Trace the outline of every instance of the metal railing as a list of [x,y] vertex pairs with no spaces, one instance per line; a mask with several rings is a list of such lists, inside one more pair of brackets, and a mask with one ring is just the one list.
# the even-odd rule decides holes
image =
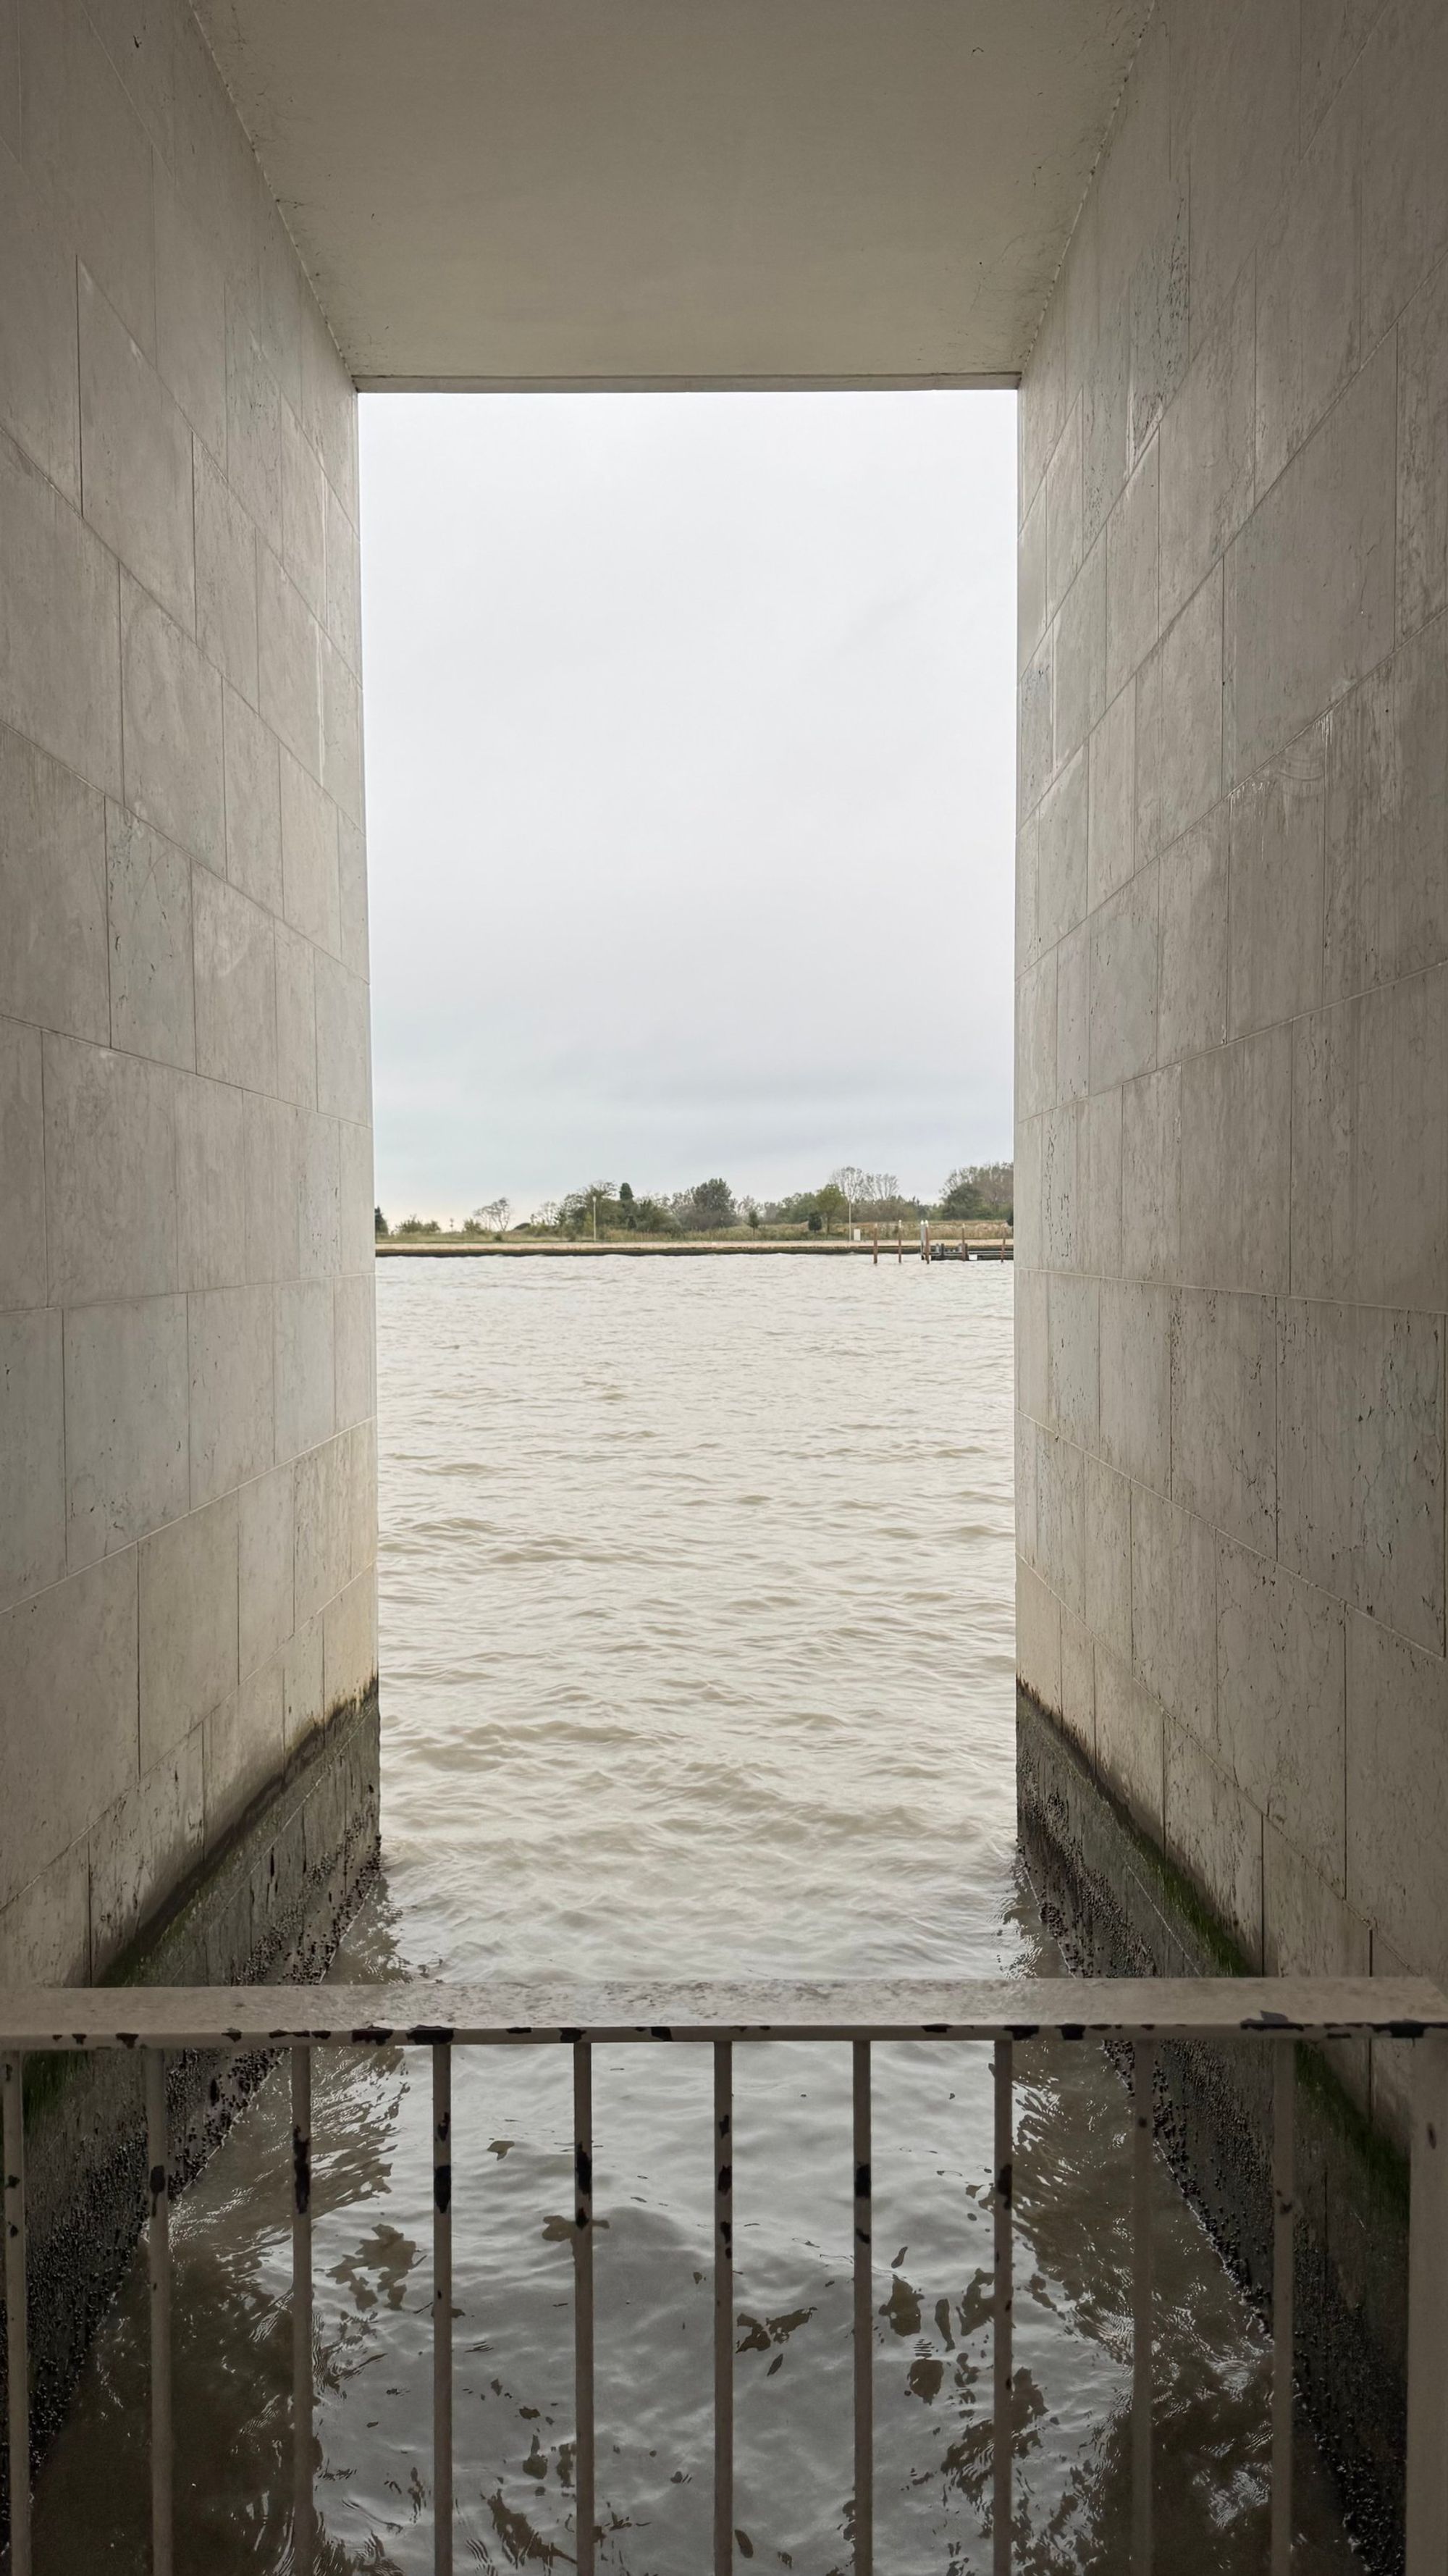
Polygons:
[[595,2515],[592,2048],[603,2043],[710,2047],[713,2055],[714,2255],[714,2576],[730,2576],[734,2563],[733,2050],[778,2042],[850,2043],[853,2067],[854,2576],[874,2576],[871,2055],[874,2043],[991,2044],[994,2082],[992,2543],[994,2576],[1009,2576],[1012,2556],[1013,2046],[1023,2040],[1116,2041],[1132,2048],[1133,2379],[1132,2384],[1132,2571],[1151,2567],[1153,2381],[1151,2184],[1154,2053],[1161,2042],[1273,2043],[1273,2336],[1271,2551],[1272,2576],[1287,2576],[1291,2561],[1295,2042],[1369,2034],[1413,2042],[1406,2498],[1406,2576],[1448,2576],[1448,1999],[1420,1980],[1039,1980],[1023,1982],[560,1989],[409,1986],[0,1991],[11,2576],[32,2576],[22,2065],[27,2054],[124,2049],[142,2054],[148,2146],[152,2569],[172,2575],[171,2287],[166,2053],[289,2051],[292,2106],[294,2567],[306,2572],[314,2556],[310,2057],[315,2046],[427,2050],[432,2086],[434,2567],[449,2576],[453,2567],[452,2255],[452,2050],[461,2047],[564,2047],[572,2051],[574,2136],[575,2562],[580,2576],[594,2576]]

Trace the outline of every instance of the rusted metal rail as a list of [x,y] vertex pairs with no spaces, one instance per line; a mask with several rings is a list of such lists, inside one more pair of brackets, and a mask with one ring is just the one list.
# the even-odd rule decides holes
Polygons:
[[305,2576],[315,2561],[311,2251],[311,2052],[317,2047],[413,2047],[430,2055],[433,2159],[434,2570],[453,2570],[451,2199],[453,2171],[452,2051],[460,2047],[559,2047],[572,2051],[574,2127],[575,2565],[590,2576],[596,2559],[592,2052],[597,2045],[709,2046],[714,2075],[714,2576],[733,2576],[734,2275],[733,2052],[739,2046],[808,2042],[852,2047],[854,2493],[851,2510],[855,2576],[874,2576],[872,2045],[880,2043],[990,2044],[994,2055],[993,2542],[994,2576],[1008,2576],[1013,2562],[1013,2048],[1035,2037],[1124,2043],[1133,2050],[1133,2576],[1147,2576],[1153,2552],[1151,2175],[1156,2049],[1166,2040],[1274,2045],[1274,2271],[1272,2576],[1289,2576],[1291,2540],[1294,2044],[1368,2033],[1413,2042],[1406,2576],[1448,2576],[1448,1997],[1426,1981],[1288,1980],[1032,1980],[1008,1982],[564,1987],[383,1986],[0,1990],[0,2095],[4,2119],[5,2276],[11,2576],[32,2576],[22,2069],[26,2056],[107,2049],[139,2052],[144,2062],[148,2160],[153,2566],[163,2576],[172,2567],[170,2161],[167,2134],[166,2055],[184,2050],[289,2051],[292,2080],[294,2453],[293,2568]]

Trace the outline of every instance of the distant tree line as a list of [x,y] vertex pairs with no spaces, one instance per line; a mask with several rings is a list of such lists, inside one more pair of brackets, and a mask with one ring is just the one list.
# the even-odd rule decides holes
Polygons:
[[[513,1232],[554,1233],[573,1239],[635,1233],[674,1237],[719,1235],[739,1229],[837,1234],[853,1226],[916,1223],[922,1217],[1011,1223],[1013,1215],[1013,1163],[962,1165],[950,1173],[933,1202],[901,1191],[897,1175],[841,1165],[820,1187],[765,1202],[735,1191],[717,1174],[677,1193],[636,1193],[630,1183],[598,1180],[545,1203],[511,1227]],[[477,1207],[460,1230],[465,1237],[500,1236],[510,1230],[511,1204],[503,1196]],[[375,1210],[376,1235],[441,1235],[440,1221],[409,1216],[391,1228],[380,1206]]]

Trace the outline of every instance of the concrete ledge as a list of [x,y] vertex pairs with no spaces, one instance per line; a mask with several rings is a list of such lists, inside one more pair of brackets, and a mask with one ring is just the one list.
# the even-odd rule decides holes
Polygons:
[[[1320,2049],[1298,2046],[1296,2370],[1301,2400],[1336,2479],[1345,2517],[1369,2565],[1386,2573],[1402,2567],[1407,2305],[1407,2168],[1401,2156],[1374,2132]],[[1060,1726],[1023,1687],[1017,1690],[1019,1839],[1044,1919],[1072,1967],[1089,1973],[1183,1977],[1249,1973],[1248,1963],[1185,1877],[1145,1838]],[[1267,2048],[1172,2043],[1158,2051],[1157,2138],[1226,2264],[1262,2314],[1270,2314],[1272,2225],[1270,2178],[1271,2080]]]
[[[148,1985],[318,1981],[325,1973],[343,1930],[378,1867],[378,1691],[374,1680],[367,1694],[342,1706],[308,1739],[282,1779],[259,1800],[117,1964],[106,1983]],[[112,2298],[144,2219],[145,2175],[142,2069],[135,2056],[106,2053],[84,2058],[28,2059],[25,2082],[33,2451],[40,2456],[62,2419],[94,2333]],[[189,2178],[212,2152],[272,2062],[265,2053],[237,2059],[192,2052],[169,2065],[168,2096],[173,2173]]]

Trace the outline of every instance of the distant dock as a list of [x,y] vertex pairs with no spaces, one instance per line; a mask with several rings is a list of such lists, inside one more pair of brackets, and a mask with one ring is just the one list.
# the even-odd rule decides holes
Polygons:
[[[378,1259],[546,1259],[749,1257],[872,1258],[876,1248],[871,1240],[747,1240],[738,1242],[657,1238],[593,1240],[535,1238],[470,1241],[413,1239],[405,1241],[378,1238],[375,1245]],[[1013,1240],[991,1239],[930,1243],[931,1261],[1001,1262],[1013,1260]],[[898,1249],[905,1260],[921,1259],[919,1238],[907,1235]],[[882,1237],[878,1248],[880,1261],[897,1258],[896,1241]]]

